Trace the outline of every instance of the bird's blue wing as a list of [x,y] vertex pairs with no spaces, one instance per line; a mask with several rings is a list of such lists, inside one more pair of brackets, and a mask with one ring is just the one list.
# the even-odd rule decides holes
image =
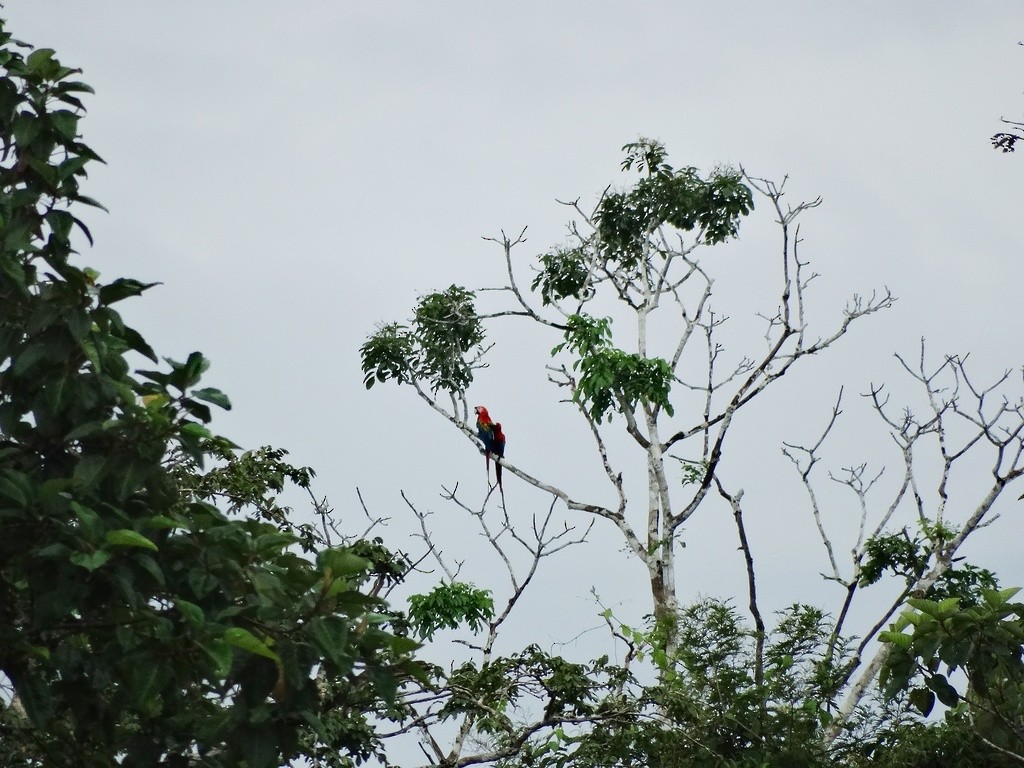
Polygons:
[[483,443],[486,449],[491,450],[494,442],[494,436],[493,429],[490,424],[485,424],[477,420],[477,433],[478,437]]

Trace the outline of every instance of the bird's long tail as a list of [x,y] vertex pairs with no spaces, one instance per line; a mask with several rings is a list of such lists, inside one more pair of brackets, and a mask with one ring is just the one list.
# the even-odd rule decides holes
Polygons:
[[506,506],[502,481],[502,455],[496,455],[495,458],[496,484],[500,494],[502,510],[506,510]]

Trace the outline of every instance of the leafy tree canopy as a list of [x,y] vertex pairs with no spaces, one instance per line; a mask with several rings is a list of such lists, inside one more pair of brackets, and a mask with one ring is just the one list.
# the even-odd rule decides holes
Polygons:
[[[417,644],[379,596],[381,587],[401,577],[406,564],[375,542],[335,542],[307,526],[294,526],[275,498],[287,480],[307,486],[312,473],[286,464],[282,452],[269,449],[239,455],[229,441],[210,432],[211,407],[230,408],[226,395],[201,383],[210,362],[198,352],[163,364],[139,332],[125,325],[114,305],[151,287],[129,277],[103,282],[97,272],[76,263],[76,231],[92,242],[80,211],[101,206],[80,191],[89,166],[101,158],[80,139],[81,97],[92,90],[49,49],[33,49],[12,39],[0,21],[0,634],[0,762],[8,766],[278,765],[299,754],[327,753],[333,766],[370,756],[377,745],[370,718],[394,712],[397,685],[420,672],[409,655]],[[157,368],[132,371],[133,355],[148,358]]]

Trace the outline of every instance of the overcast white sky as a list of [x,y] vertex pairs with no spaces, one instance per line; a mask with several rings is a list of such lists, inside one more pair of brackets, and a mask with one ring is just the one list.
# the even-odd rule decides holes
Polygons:
[[[936,354],[970,352],[980,377],[1022,365],[1020,290],[1024,282],[1020,194],[1024,157],[1000,155],[987,142],[1002,116],[1024,116],[1024,5],[987,3],[655,2],[107,2],[9,0],[3,12],[15,37],[51,48],[95,87],[83,135],[109,164],[94,171],[87,190],[111,210],[88,215],[98,246],[85,256],[108,279],[123,275],[164,283],[122,311],[161,354],[182,358],[198,347],[214,361],[207,382],[228,392],[236,407],[213,425],[243,445],[277,444],[319,472],[318,490],[352,515],[358,485],[375,513],[395,517],[391,545],[410,548],[399,488],[461,534],[467,523],[436,497],[441,483],[483,491],[482,461],[453,430],[403,388],[362,388],[357,349],[377,321],[406,318],[418,294],[450,284],[495,285],[502,279],[498,252],[480,237],[530,226],[523,257],[561,241],[567,216],[554,199],[593,198],[619,175],[620,146],[642,134],[663,139],[675,165],[741,163],[756,176],[789,177],[793,198],[825,198],[804,221],[805,251],[819,273],[818,306],[832,319],[848,293],[888,285],[900,298],[894,310],[868,321],[833,353],[789,377],[742,428],[745,441],[729,475],[747,491],[770,606],[807,598],[835,608],[837,595],[816,578],[825,561],[779,445],[814,435],[840,382],[853,394],[882,379],[903,387],[891,353],[914,354],[922,335]],[[512,461],[555,482],[571,482],[585,461],[544,378],[536,340],[504,332],[487,374],[470,392],[504,422]],[[626,614],[648,607],[638,564],[626,564],[614,531],[598,531],[591,547],[552,571],[531,615],[541,644],[572,638],[553,618],[576,614],[578,629],[593,625],[592,583]],[[710,511],[687,528],[682,596],[742,594],[742,567],[724,511]],[[980,534],[969,555],[998,570],[1005,584],[1024,584],[1019,548],[1022,511],[1007,503],[1002,521]],[[850,448],[837,447],[833,466],[892,459],[891,443],[869,413],[851,408]],[[745,226],[734,263],[775,252],[771,218],[763,204]],[[748,284],[726,312],[744,318],[776,296]],[[509,481],[510,512],[544,503]],[[491,581],[488,562],[463,549],[482,584]]]

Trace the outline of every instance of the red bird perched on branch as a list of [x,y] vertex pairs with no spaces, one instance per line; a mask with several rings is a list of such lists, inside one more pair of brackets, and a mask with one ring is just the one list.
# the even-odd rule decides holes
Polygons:
[[493,453],[495,457],[496,484],[503,497],[501,459],[504,455],[506,439],[501,428],[501,424],[492,421],[486,408],[482,406],[478,406],[474,409],[477,416],[476,424],[478,437],[483,444],[485,453],[485,464],[489,483],[490,458]]

